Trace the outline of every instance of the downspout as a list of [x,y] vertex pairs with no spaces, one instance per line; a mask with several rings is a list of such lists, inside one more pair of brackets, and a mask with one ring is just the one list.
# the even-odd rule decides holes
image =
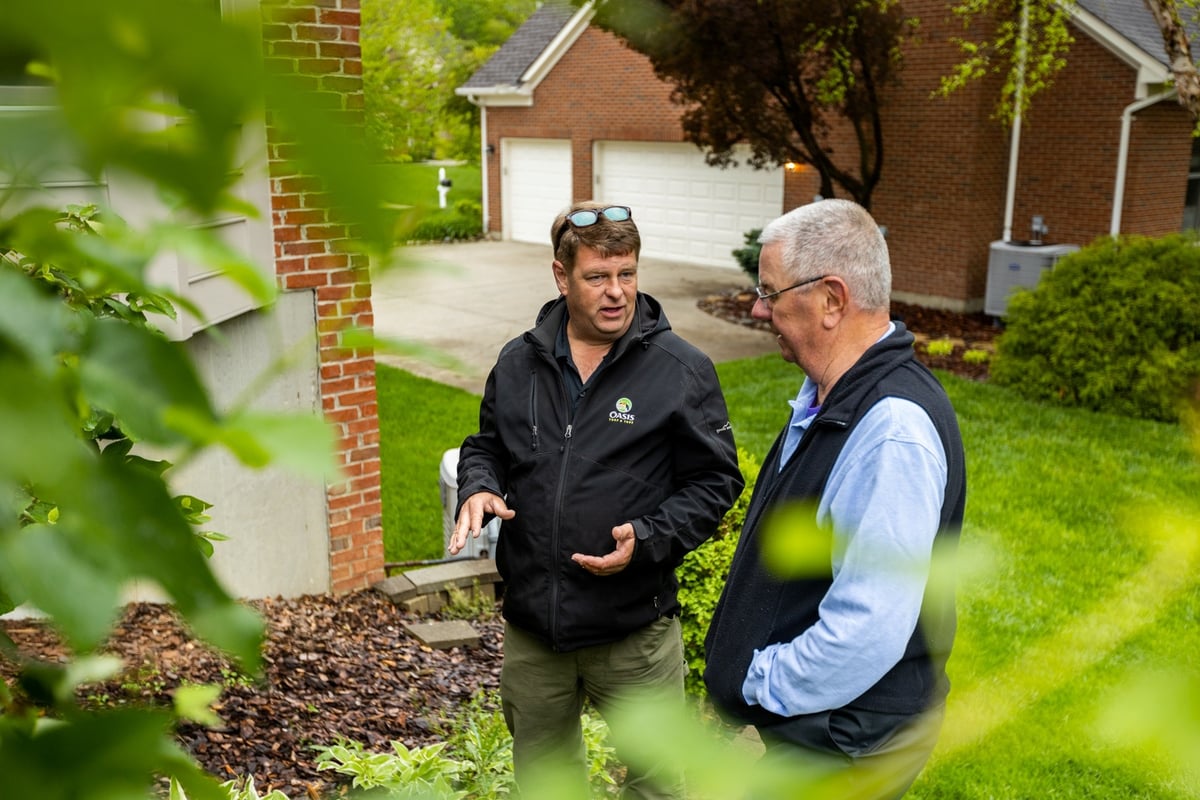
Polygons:
[[1023,95],[1028,41],[1029,13],[1027,0],[1022,3],[1016,70],[1016,85],[1014,93],[1014,112],[1010,145],[1010,155],[1006,191],[1004,224],[1002,236],[1002,241],[1007,242],[1011,241],[1021,136]]
[[487,106],[479,102],[478,95],[467,95],[467,101],[480,109],[480,122],[481,136],[480,140],[481,176],[482,210],[482,231],[485,238],[487,237],[489,228],[489,195],[488,191],[489,183],[488,178],[489,168],[487,134]]
[[1128,157],[1129,144],[1133,115],[1148,107],[1176,96],[1177,91],[1173,88],[1157,95],[1150,96],[1134,102],[1126,106],[1122,114],[1121,130],[1110,229],[1110,236],[1117,237],[1120,232]]

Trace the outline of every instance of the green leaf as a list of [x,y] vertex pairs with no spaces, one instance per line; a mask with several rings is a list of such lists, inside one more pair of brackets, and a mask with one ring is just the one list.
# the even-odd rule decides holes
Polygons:
[[221,692],[221,686],[214,684],[203,685],[191,684],[186,684],[178,687],[173,694],[173,705],[176,713],[179,717],[196,722],[207,727],[218,727],[223,725],[223,719],[212,710],[211,706],[219,699]]
[[77,324],[62,303],[39,291],[32,280],[22,274],[6,260],[0,258],[0,296],[5,300],[5,311],[0,316],[0,343],[7,341],[9,345],[23,351],[31,364],[49,372],[55,365],[55,355],[64,348]]
[[76,800],[80,798],[102,798],[106,800],[133,800],[147,797],[157,775],[174,775],[187,787],[193,800],[225,800],[215,781],[206,777],[170,738],[172,719],[168,713],[139,709],[119,709],[97,714],[73,714],[54,725],[38,725],[33,731],[13,726],[0,726],[0,797],[46,800]]
[[271,271],[250,261],[208,230],[176,224],[163,223],[156,226],[150,233],[151,241],[155,243],[158,251],[174,251],[185,261],[204,265],[206,269],[219,271],[235,283],[260,305],[267,305],[275,299],[277,290]]
[[[42,611],[52,616],[65,636],[74,644],[89,649],[103,642],[118,615],[120,576],[87,559],[86,554],[77,551],[63,525],[50,526],[33,524],[0,541],[0,583],[26,598]],[[62,591],[65,586],[71,587],[71,592]]]
[[821,528],[816,521],[816,504],[811,502],[799,502],[784,505],[770,515],[761,534],[762,552],[763,561],[769,570],[778,576],[786,578],[828,576],[831,571],[831,556],[832,538],[830,532]]
[[255,458],[264,458],[260,465],[270,463],[303,475],[324,481],[335,477],[338,469],[334,456],[334,434],[329,424],[319,416],[306,414],[270,414],[246,410],[224,421],[220,440],[244,463],[256,467]]
[[166,409],[178,408],[204,419],[216,419],[206,390],[181,347],[146,329],[131,326],[112,320],[97,320],[89,327],[80,363],[80,380],[87,397],[93,404],[111,411],[121,422],[122,426],[137,438],[161,444],[179,443],[183,438],[181,432],[168,425]]

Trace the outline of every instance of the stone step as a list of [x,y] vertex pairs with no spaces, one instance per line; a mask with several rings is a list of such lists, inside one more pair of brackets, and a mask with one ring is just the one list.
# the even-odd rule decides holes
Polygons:
[[[493,558],[474,559],[460,559],[414,569],[387,577],[372,587],[409,612],[422,615],[437,613],[450,602],[450,590],[455,589],[495,600],[495,584],[501,580]],[[405,625],[409,632],[433,649],[447,649],[458,646],[476,646],[481,637],[467,621],[450,621],[413,624]]]
[[484,558],[480,559],[460,559],[444,563],[409,570],[405,572],[389,576],[373,587],[398,604],[419,596],[431,595],[447,591],[450,587],[465,588],[495,584],[501,580],[493,559]]
[[440,650],[463,646],[468,647],[479,646],[481,635],[467,622],[463,620],[452,620],[453,621],[412,623],[404,624],[407,631],[428,647]]
[[403,574],[414,586],[417,594],[428,594],[446,590],[451,586],[466,588],[478,584],[493,584],[501,580],[493,559],[486,558],[460,559],[407,571]]

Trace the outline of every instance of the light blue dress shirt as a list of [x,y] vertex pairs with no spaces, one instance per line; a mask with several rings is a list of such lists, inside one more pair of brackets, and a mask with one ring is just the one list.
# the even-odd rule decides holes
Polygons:
[[[818,504],[817,523],[833,531],[832,584],[819,607],[819,621],[795,639],[756,650],[741,691],[746,701],[786,717],[842,707],[865,692],[899,661],[916,626],[929,573],[933,543],[938,530],[947,476],[947,462],[942,442],[928,414],[913,401],[886,397],[869,410],[852,432],[833,467]],[[810,412],[818,388],[806,377],[796,399],[789,402],[794,411],[784,444],[782,464],[790,457],[815,414]]]

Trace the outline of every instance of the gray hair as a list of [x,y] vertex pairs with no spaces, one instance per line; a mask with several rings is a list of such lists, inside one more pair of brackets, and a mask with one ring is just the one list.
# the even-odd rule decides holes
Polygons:
[[762,231],[758,241],[763,245],[779,243],[783,267],[791,280],[798,281],[826,274],[841,277],[846,283],[855,302],[866,311],[888,310],[890,304],[891,272],[887,245],[878,224],[863,207],[849,200],[827,199],[798,207],[769,223]]

